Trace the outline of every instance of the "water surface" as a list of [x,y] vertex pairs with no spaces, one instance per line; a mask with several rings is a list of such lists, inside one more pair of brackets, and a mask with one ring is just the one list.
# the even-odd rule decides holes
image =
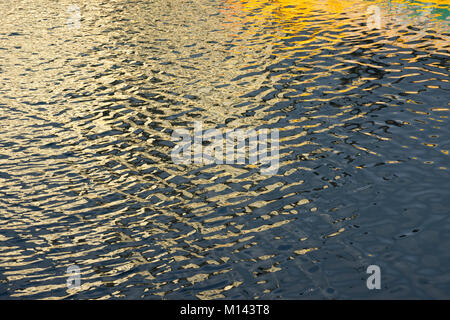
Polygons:
[[[1,1],[2,23],[0,37],[0,298],[249,299],[309,299],[450,298],[450,164],[449,3],[445,0],[412,1],[196,0],[119,0],[77,1],[81,17],[79,29],[68,23],[70,1]],[[247,165],[178,165],[171,160],[173,129],[190,127],[199,120],[205,128],[280,129],[280,167],[276,175],[262,176],[258,167]],[[374,263],[382,268],[382,290],[368,290],[366,268]],[[81,289],[66,289],[67,267],[77,264],[81,270]],[[382,29],[369,29],[367,8],[373,4],[381,9]]]

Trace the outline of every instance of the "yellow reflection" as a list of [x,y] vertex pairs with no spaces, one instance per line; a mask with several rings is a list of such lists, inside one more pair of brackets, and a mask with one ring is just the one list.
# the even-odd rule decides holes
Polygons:
[[[226,0],[226,8],[223,12],[226,22],[225,27],[235,32],[234,37],[251,41],[257,33],[261,33],[261,28],[269,30],[272,41],[266,39],[255,44],[255,49],[264,48],[269,51],[272,46],[277,45],[279,50],[274,55],[284,57],[288,56],[295,51],[301,50],[314,41],[323,39],[327,43],[317,48],[307,48],[319,52],[323,48],[332,48],[335,43],[342,41],[346,37],[361,36],[361,31],[368,31],[367,38],[372,33],[379,32],[387,38],[386,42],[392,42],[401,47],[413,47],[417,45],[413,42],[420,39],[427,35],[424,31],[429,30],[439,31],[448,29],[448,22],[450,18],[450,2],[446,0],[430,0],[425,2],[405,0],[375,0],[371,1],[363,0],[330,0],[318,1],[296,0],[252,0],[246,1]],[[367,9],[374,4],[380,8],[381,24],[381,30],[372,30],[367,26],[369,15]],[[444,40],[427,38],[427,42],[439,48],[443,48],[448,42]],[[415,26],[420,29],[416,32],[405,32],[406,26]],[[247,50],[238,44],[235,48],[236,52],[242,54]],[[284,39],[290,39],[289,46],[283,44]],[[311,94],[304,91],[303,96],[307,96]],[[308,30],[304,35],[301,30]],[[282,54],[283,49],[289,51]],[[294,33],[296,38],[292,39]]]
[[[271,1],[263,0],[252,0],[246,1],[226,0],[227,5],[224,13],[228,20],[237,22],[235,18],[239,16],[245,21],[265,21],[269,20],[281,24],[293,24],[297,27],[305,26],[305,22],[311,21],[317,18],[317,13],[330,16],[344,14],[356,17],[360,16],[364,17],[367,8],[372,5],[376,5],[382,8],[382,12],[383,18],[389,19],[388,14],[404,15],[403,20],[412,20],[409,22],[416,22],[414,16],[421,15],[421,22],[435,19],[448,20],[450,3],[450,0],[427,0],[426,2],[405,0],[398,0],[394,1],[386,0],[379,0],[369,1],[359,0],[355,1],[351,0],[334,0],[318,1],[296,0],[275,0]],[[329,25],[335,22],[328,21]]]

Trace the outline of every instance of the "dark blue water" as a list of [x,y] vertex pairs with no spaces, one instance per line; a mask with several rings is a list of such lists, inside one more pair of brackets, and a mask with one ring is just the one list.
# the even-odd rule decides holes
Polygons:
[[[450,108],[448,2],[444,1],[231,1],[140,1],[80,1],[77,10],[68,11],[69,1],[2,1],[0,37],[0,298],[251,299],[377,299],[412,298],[441,299],[450,297]],[[249,165],[177,164],[169,157],[174,145],[171,136],[174,129],[191,128],[197,120],[207,129],[280,129],[280,167],[275,175],[261,175],[259,168]],[[368,265],[381,267],[381,290],[369,290],[366,285]],[[67,289],[67,268],[76,264],[81,269],[81,288]],[[369,28],[367,8],[371,5],[379,6],[382,24],[380,29]]]

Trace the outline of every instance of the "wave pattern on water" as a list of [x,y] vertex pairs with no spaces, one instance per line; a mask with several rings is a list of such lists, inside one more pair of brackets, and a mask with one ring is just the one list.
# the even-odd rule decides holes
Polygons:
[[[0,42],[0,298],[193,298],[264,299],[287,298],[449,298],[449,190],[450,110],[448,4],[440,1],[419,2],[355,1],[205,1],[80,1],[80,29],[67,28],[67,2],[25,0],[19,2],[5,1],[0,4],[4,16]],[[280,129],[280,167],[276,175],[265,176],[253,165],[182,165],[171,162],[173,129],[192,128],[194,121],[201,121],[205,129]],[[375,293],[366,289],[366,267],[372,263],[381,266],[383,289]],[[366,8],[374,3],[382,9],[384,28],[368,30]],[[67,267],[80,266],[82,289],[66,289]]]

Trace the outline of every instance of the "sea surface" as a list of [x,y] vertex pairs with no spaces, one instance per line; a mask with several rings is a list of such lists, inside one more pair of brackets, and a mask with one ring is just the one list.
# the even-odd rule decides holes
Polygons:
[[[329,0],[62,0],[1,0],[0,40],[0,299],[450,299],[450,2],[446,0],[349,1]],[[279,168],[275,174],[263,175],[257,164],[176,164],[170,156],[175,145],[171,134],[178,129],[191,129],[196,121],[205,129],[279,129]],[[381,289],[367,289],[368,266],[377,265],[381,271]],[[80,269],[80,287],[68,287],[68,267]]]

